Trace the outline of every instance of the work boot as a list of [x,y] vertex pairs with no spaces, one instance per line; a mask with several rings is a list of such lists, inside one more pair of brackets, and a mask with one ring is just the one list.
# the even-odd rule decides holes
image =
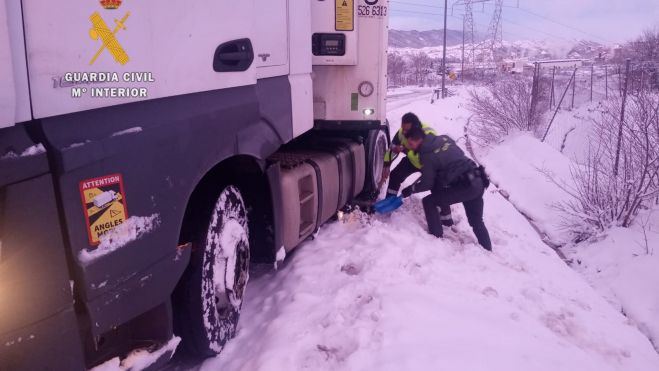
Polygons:
[[433,202],[432,194],[422,198],[422,202],[427,223],[428,227],[428,232],[433,235],[439,238],[443,237],[443,229],[442,224],[440,218],[439,211],[437,207]]
[[440,219],[443,226],[450,227],[454,225],[454,222],[450,213],[445,215],[444,215],[440,213]]
[[429,234],[434,236],[438,238],[443,238],[443,231],[431,231],[429,230],[428,232]]

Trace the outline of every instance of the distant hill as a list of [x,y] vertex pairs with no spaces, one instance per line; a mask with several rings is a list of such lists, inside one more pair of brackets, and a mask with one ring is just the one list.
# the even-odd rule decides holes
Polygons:
[[[389,32],[389,47],[398,48],[419,48],[441,46],[443,43],[443,31],[441,30],[415,31],[417,30],[406,31],[390,29]],[[454,30],[447,30],[447,46],[454,46],[462,43],[462,32]]]
[[[588,40],[580,40],[568,41],[559,43],[555,41],[543,40],[522,40],[510,41],[504,40],[502,52],[506,58],[524,58],[532,60],[559,58],[593,59],[599,57],[610,57],[610,47]],[[405,31],[389,29],[389,45],[390,51],[406,54],[413,54],[422,51],[434,58],[441,58],[442,52],[443,34],[442,30],[416,31]],[[447,30],[447,57],[452,60],[461,58],[462,31]]]

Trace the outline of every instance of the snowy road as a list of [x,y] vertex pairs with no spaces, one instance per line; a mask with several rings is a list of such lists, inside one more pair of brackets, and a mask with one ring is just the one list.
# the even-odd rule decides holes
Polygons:
[[[173,363],[169,369],[268,371],[289,370],[552,370],[659,370],[659,357],[648,341],[633,324],[596,293],[579,275],[569,268],[541,240],[524,218],[492,188],[485,194],[485,221],[492,236],[495,251],[489,254],[477,245],[460,204],[452,208],[457,224],[440,240],[427,234],[419,197],[414,197],[390,217],[371,217],[357,213],[323,227],[315,240],[304,243],[277,272],[267,272],[251,278],[238,333],[219,357],[199,363],[184,360]],[[467,114],[462,97],[454,97],[433,105],[419,91],[391,97],[388,116],[393,128],[397,128],[400,114],[412,110],[443,132],[460,137]]]
[[413,102],[422,101],[430,102],[433,91],[433,88],[401,88],[390,90],[387,96],[387,107],[389,112],[396,109],[407,106]]

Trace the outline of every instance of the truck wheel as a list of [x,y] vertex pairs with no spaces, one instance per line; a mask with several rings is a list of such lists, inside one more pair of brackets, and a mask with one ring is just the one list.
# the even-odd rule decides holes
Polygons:
[[212,356],[218,354],[224,346],[235,334],[246,286],[249,276],[249,266],[250,256],[247,219],[247,213],[240,191],[232,186],[228,186],[220,193],[208,219],[199,230],[192,243],[191,261],[181,282],[174,293],[175,309],[175,327],[182,337],[185,348],[192,353],[203,356]]
[[384,156],[387,149],[387,139],[384,130],[372,130],[369,134],[367,140],[367,145],[368,155],[366,176],[364,190],[366,195],[377,197],[378,187],[381,180],[384,163]]

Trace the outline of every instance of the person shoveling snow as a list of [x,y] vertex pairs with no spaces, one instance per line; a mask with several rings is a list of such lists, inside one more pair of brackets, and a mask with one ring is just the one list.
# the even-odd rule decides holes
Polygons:
[[[412,127],[421,128],[424,133],[436,135],[435,131],[431,127],[426,124],[421,122],[417,115],[409,111],[401,117],[401,127],[397,132],[392,141],[392,148],[385,154],[383,174],[382,178],[383,182],[389,177],[389,182],[387,190],[387,198],[396,197],[403,182],[412,175],[421,171],[422,165],[418,153],[411,149],[405,136]],[[441,210],[440,217],[444,226],[449,226],[453,225],[450,207]],[[404,155],[400,162],[390,172],[391,163],[402,152]],[[381,213],[383,211],[375,210]]]
[[428,226],[428,232],[439,238],[443,236],[443,230],[438,208],[445,210],[449,209],[451,204],[462,202],[464,206],[468,221],[474,232],[480,245],[487,250],[491,251],[492,247],[488,231],[483,221],[483,193],[489,182],[484,170],[467,157],[451,138],[445,135],[437,136],[425,133],[421,128],[413,127],[408,132],[406,136],[410,148],[414,151],[418,152],[422,163],[421,176],[417,182],[401,191],[402,195],[405,199],[415,193],[431,190],[431,194],[423,198],[422,202]]

